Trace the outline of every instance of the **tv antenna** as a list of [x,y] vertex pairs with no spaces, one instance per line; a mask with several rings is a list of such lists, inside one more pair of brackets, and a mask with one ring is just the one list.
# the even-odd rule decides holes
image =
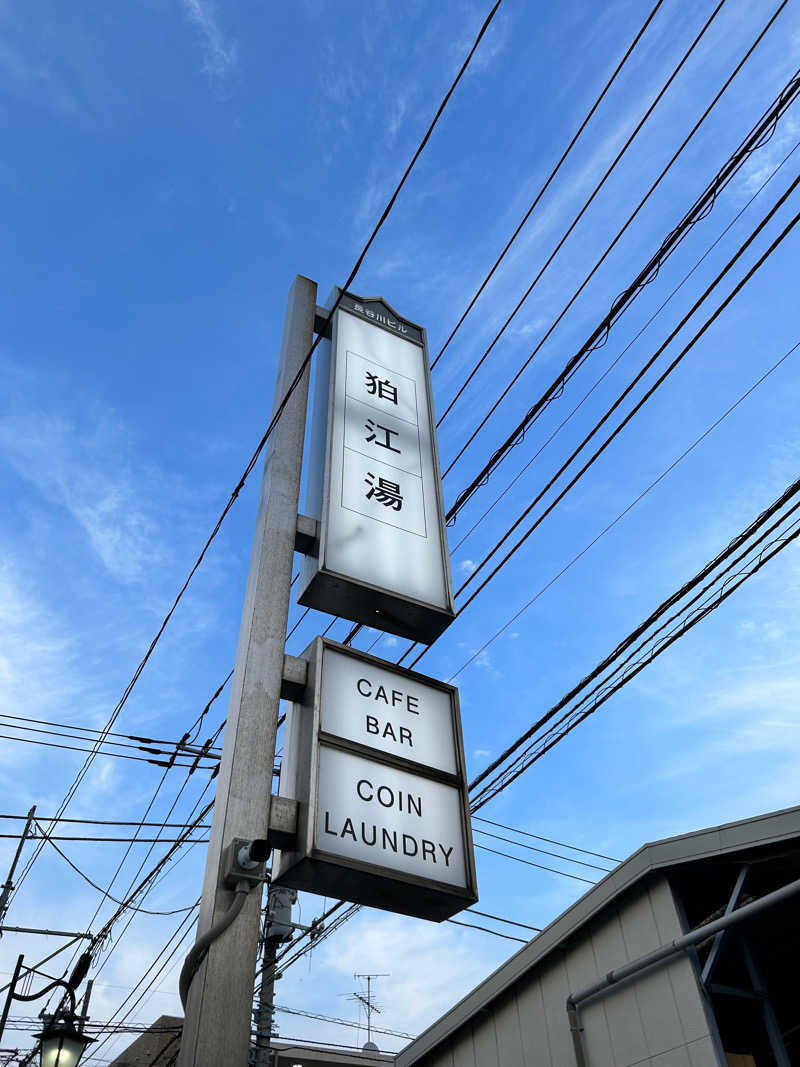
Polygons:
[[367,984],[366,993],[362,990],[355,992],[347,998],[354,1001],[365,1009],[367,1025],[367,1043],[364,1047],[365,1050],[377,1051],[377,1046],[373,1045],[371,1038],[371,1022],[372,1012],[380,1014],[382,1009],[373,1001],[371,986],[373,980],[382,977],[390,977],[388,973],[377,973],[365,974],[355,973],[354,980],[365,980]]

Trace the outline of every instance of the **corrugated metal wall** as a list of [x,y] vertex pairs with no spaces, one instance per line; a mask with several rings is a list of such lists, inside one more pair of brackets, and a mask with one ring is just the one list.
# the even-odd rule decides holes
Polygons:
[[[557,948],[428,1055],[417,1061],[420,1067],[573,1067],[575,1060],[565,1007],[568,994],[584,987],[612,969],[643,955],[683,933],[672,895],[665,878],[660,877],[622,897],[562,947]],[[684,955],[580,1006],[588,1067],[719,1067],[722,1062],[716,1053],[691,961]]]

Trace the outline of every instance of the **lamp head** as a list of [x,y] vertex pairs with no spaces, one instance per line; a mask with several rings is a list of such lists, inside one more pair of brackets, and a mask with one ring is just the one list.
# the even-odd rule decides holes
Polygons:
[[40,1042],[40,1067],[77,1067],[86,1047],[95,1040],[78,1031],[75,1027],[73,1018],[68,1015],[55,1017],[46,1024],[42,1032],[36,1035]]

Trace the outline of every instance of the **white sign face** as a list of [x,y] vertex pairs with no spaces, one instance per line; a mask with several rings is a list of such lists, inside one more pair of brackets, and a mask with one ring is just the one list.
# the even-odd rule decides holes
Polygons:
[[324,852],[384,868],[388,871],[430,879],[460,887],[467,885],[463,840],[461,794],[458,788],[321,744],[319,748],[319,762],[315,848]]
[[272,883],[440,922],[478,900],[459,713],[457,689],[318,636],[303,655],[309,666],[304,704],[292,704],[288,716],[279,794],[298,801],[296,840],[273,857]]
[[341,308],[335,318],[332,419],[329,464],[328,501],[323,564],[328,570],[441,609],[451,608],[445,562],[433,446],[424,349],[419,345],[372,324]]
[[449,773],[457,773],[456,744],[453,732],[453,709],[448,692],[360,658],[325,647],[323,655],[320,706],[320,727],[327,733]]

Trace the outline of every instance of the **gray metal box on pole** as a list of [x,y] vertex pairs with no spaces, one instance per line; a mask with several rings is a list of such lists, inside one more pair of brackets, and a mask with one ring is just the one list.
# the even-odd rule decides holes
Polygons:
[[[229,909],[234,893],[222,884],[219,858],[234,837],[254,839],[267,837],[273,761],[281,691],[307,405],[309,372],[306,368],[268,441],[260,500],[227,719],[197,933],[203,935]],[[243,1067],[247,1063],[262,893],[251,892],[235,921],[210,948],[190,987],[178,1067]],[[277,410],[312,345],[317,285],[298,275],[289,293],[273,412]]]

